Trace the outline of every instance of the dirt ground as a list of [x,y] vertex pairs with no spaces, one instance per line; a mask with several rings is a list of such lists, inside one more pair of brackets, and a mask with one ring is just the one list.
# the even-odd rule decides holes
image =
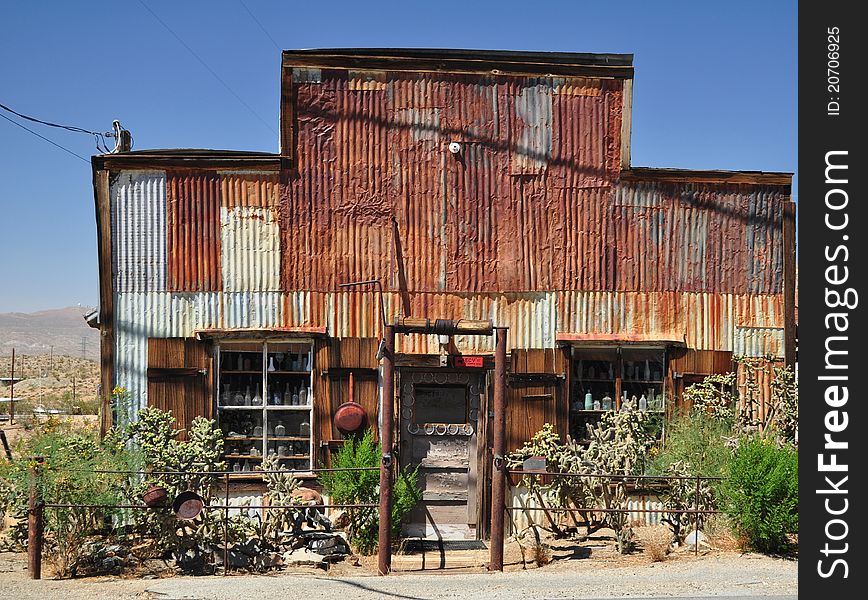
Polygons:
[[712,596],[795,596],[797,592],[797,560],[739,553],[726,544],[717,545],[714,536],[710,536],[711,547],[702,547],[697,556],[689,549],[679,549],[665,556],[652,557],[651,547],[666,527],[637,527],[638,550],[626,556],[616,553],[610,531],[602,530],[584,541],[543,539],[543,552],[525,551],[525,562],[515,541],[509,540],[505,548],[505,567],[503,575],[487,572],[488,549],[447,551],[443,557],[430,553],[424,571],[417,553],[394,555],[394,576],[376,577],[376,557],[365,557],[337,564],[326,571],[316,568],[295,568],[264,575],[239,574],[193,577],[169,574],[147,577],[91,577],[72,580],[52,580],[48,563],[43,581],[32,581],[27,578],[25,554],[0,553],[0,598],[63,598],[67,600],[93,600],[97,598],[230,598],[241,597],[274,598],[299,597],[300,588],[306,600],[340,597],[352,592],[353,600],[387,597],[406,598],[451,598],[472,596],[477,599],[526,598],[578,598]]

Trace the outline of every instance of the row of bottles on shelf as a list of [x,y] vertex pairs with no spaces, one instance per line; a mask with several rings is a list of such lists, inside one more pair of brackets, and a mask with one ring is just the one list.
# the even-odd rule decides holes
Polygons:
[[[623,378],[629,380],[662,381],[662,369],[659,368],[659,363],[655,363],[653,369],[650,360],[642,361],[624,361],[623,364],[624,371]],[[587,361],[579,360],[577,366],[577,374],[580,379],[614,379],[614,363],[603,361]]]
[[278,438],[289,436],[309,437],[311,432],[310,425],[305,419],[299,423],[291,423],[290,427],[285,426],[282,421],[278,421],[273,425],[270,421],[265,429],[258,421],[256,425],[252,425],[250,422],[238,421],[225,425],[226,435],[229,438],[242,438],[251,437],[260,440],[265,432],[267,438],[277,437]]
[[221,406],[262,406],[264,401],[268,406],[308,406],[310,397],[309,386],[305,383],[300,383],[293,386],[287,381],[282,391],[278,384],[268,386],[265,397],[261,396],[261,384],[255,384],[255,392],[251,393],[251,386],[249,382],[242,392],[240,387],[233,389],[230,383],[224,383],[221,395]]
[[[309,449],[309,442],[305,441],[282,441],[281,443],[269,449],[269,456],[275,456],[282,457],[304,455],[306,456]],[[232,456],[248,456],[252,458],[261,458],[263,454],[260,444],[244,446],[237,443],[226,453]]]
[[[246,459],[237,461],[230,461],[228,467],[229,470],[235,472],[251,472],[256,470],[259,465],[260,458],[255,458],[253,459]],[[309,467],[309,461],[307,456],[299,458],[289,458],[287,467],[291,469],[303,469]]]
[[[278,352],[273,354],[269,354],[266,370],[269,372],[280,371],[305,372],[309,371],[311,363],[309,353]],[[224,371],[261,371],[263,358],[260,353],[246,352],[231,353],[227,352],[223,354],[222,367]]]
[[[646,398],[644,393],[638,398],[634,395],[628,399],[626,391],[623,394],[620,408],[621,412],[628,412],[634,410],[644,411],[649,410],[655,411],[662,410],[662,396],[655,395],[654,390],[649,388],[649,397]],[[588,391],[584,397],[584,402],[582,403],[577,400],[573,403],[573,411],[579,411],[584,410],[588,411],[595,410],[613,410],[614,407],[612,398],[606,393],[601,399],[594,399],[592,392]]]

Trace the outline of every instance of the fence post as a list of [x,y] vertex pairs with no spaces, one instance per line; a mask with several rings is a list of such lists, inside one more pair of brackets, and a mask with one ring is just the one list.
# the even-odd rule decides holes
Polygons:
[[694,545],[694,552],[695,556],[698,556],[698,550],[699,540],[698,536],[699,530],[699,508],[700,477],[698,473],[696,476],[695,500],[694,509],[695,526]]
[[43,501],[39,487],[39,469],[45,459],[41,456],[33,456],[30,461],[29,471],[30,477],[30,484],[28,508],[28,569],[31,579],[41,579],[41,563],[43,543]]
[[378,575],[387,575],[391,570],[391,522],[392,500],[392,455],[395,393],[394,384],[394,356],[395,334],[394,325],[385,325],[385,343],[383,375],[381,417],[382,427],[380,438],[382,453],[380,469],[379,514],[378,549]]
[[495,327],[496,345],[494,381],[494,416],[492,425],[493,433],[493,452],[490,555],[489,570],[494,571],[503,571],[505,492],[506,475],[505,452],[505,416],[506,354],[507,328]]

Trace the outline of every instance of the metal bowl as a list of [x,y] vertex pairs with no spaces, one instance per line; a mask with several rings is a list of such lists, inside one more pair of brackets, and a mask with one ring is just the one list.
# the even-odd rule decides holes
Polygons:
[[204,502],[201,496],[192,491],[184,491],[177,495],[173,502],[172,506],[177,518],[185,520],[191,520],[196,518],[201,512],[204,506]]

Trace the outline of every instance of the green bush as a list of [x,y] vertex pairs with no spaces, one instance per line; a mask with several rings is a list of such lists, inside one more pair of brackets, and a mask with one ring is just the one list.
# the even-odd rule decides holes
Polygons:
[[[19,520],[19,525],[6,533],[11,542],[23,545],[26,534],[26,514],[30,484],[29,468],[36,465],[41,495],[45,502],[73,505],[67,508],[47,507],[44,512],[44,524],[48,556],[60,577],[75,575],[83,558],[83,550],[87,537],[111,528],[112,519],[120,510],[107,508],[90,508],[86,505],[109,505],[123,503],[124,475],[99,471],[115,471],[128,469],[130,457],[127,452],[99,439],[95,429],[63,423],[54,417],[36,426],[34,434],[16,446],[14,461],[0,461],[0,509]],[[30,459],[34,456],[43,456],[43,463],[36,463]]]
[[780,447],[770,441],[759,438],[742,439],[731,464],[728,476],[721,489],[724,510],[729,517],[735,534],[739,536],[747,548],[766,553],[785,552],[789,546],[787,535],[798,531],[798,467],[797,452],[789,446]]
[[726,445],[731,436],[731,421],[725,421],[702,412],[693,411],[688,414],[676,417],[666,424],[665,448],[656,455],[648,466],[647,473],[652,474],[664,474],[673,465],[680,463],[687,466],[690,475],[698,475],[706,477],[722,477],[726,475],[732,458],[732,450]]
[[[319,480],[334,504],[379,503],[379,470],[326,472]],[[416,505],[421,499],[422,494],[418,484],[418,468],[400,471],[393,487],[392,520],[392,538],[398,539],[402,520]],[[379,467],[382,447],[374,443],[369,430],[360,438],[348,438],[332,460],[332,468]],[[373,554],[378,546],[379,521],[377,508],[346,509],[350,519],[349,540],[360,554]]]

